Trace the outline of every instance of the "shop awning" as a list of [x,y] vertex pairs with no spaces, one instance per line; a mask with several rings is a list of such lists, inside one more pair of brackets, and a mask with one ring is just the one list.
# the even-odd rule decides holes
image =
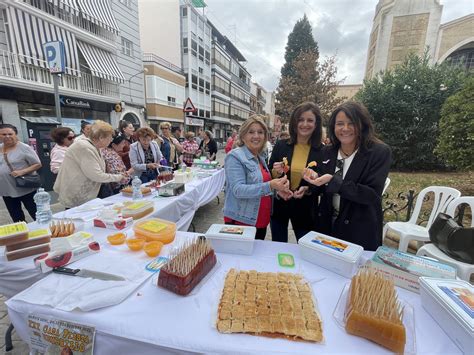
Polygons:
[[116,61],[112,54],[104,50],[86,43],[79,41],[77,43],[80,51],[84,57],[91,71],[94,76],[109,80],[115,81],[121,83],[125,82],[125,78]]
[[27,13],[10,6],[8,14],[11,27],[10,35],[12,44],[16,45],[17,51],[21,62],[41,67],[46,68],[47,66],[43,49],[43,44],[52,41],[63,41],[65,48],[65,57],[66,73],[72,75],[78,75],[79,65],[75,34],[68,31]]
[[120,32],[112,11],[109,0],[75,0],[81,12],[85,18],[94,23],[112,32],[116,33]]
[[48,0],[48,2],[61,9],[63,9],[67,11],[76,16],[79,14],[79,8],[77,7],[76,0]]

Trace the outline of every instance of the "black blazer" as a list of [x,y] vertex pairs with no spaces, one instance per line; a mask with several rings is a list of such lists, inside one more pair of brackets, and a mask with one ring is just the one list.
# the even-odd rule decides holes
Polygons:
[[[299,199],[290,199],[288,202],[281,199],[274,198],[272,214],[272,218],[282,219],[291,218],[294,229],[304,229],[311,230],[316,222],[314,220],[317,209],[318,200],[312,195],[306,195]],[[274,162],[281,162],[285,156],[290,167],[294,150],[294,144],[290,143],[289,140],[280,140],[275,145],[273,149],[269,164],[269,169],[272,170]],[[317,162],[316,172],[320,173],[317,169],[321,166],[322,156],[322,146],[319,147],[311,146],[306,165],[313,160]],[[306,186],[309,184],[302,178],[298,188],[302,186]],[[292,174],[288,174],[288,178],[289,180]]]
[[[320,174],[330,174],[334,176],[330,182],[319,190],[322,194],[315,228],[322,233],[363,246],[365,250],[376,250],[382,243],[382,233],[383,217],[381,199],[382,192],[392,161],[390,148],[382,143],[375,143],[368,149],[359,149],[354,158],[344,179],[334,174],[338,152],[338,147],[326,146],[323,150],[323,161],[321,165]],[[340,197],[340,203],[339,214],[333,226],[332,222],[333,214],[333,193],[338,193]]]

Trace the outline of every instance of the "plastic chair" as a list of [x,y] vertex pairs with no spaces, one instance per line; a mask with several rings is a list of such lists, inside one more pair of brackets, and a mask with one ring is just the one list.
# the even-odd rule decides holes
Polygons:
[[[436,245],[431,243],[423,246],[418,250],[417,255],[422,256],[426,256],[434,258],[449,265],[454,266],[457,270],[457,276],[460,278],[469,282],[471,276],[474,272],[474,265],[464,263],[452,258],[439,249]],[[456,208],[462,204],[468,204],[470,207],[472,216],[471,221],[471,227],[474,227],[474,196],[466,196],[464,197],[460,197],[452,201],[447,208],[446,213],[452,217],[455,217]]]
[[388,177],[387,177],[385,182],[384,185],[382,193],[382,195],[385,193],[391,182],[391,179]]
[[[384,226],[383,233],[383,240],[389,230],[394,231],[400,238],[398,249],[403,252],[407,251],[410,240],[424,241],[425,242],[429,241],[429,237],[428,230],[438,213],[445,211],[450,202],[459,197],[461,194],[458,190],[449,187],[435,186],[431,186],[422,190],[417,197],[414,209],[410,219],[408,222],[389,222]],[[431,212],[426,226],[416,225],[426,193],[434,192],[433,208]]]

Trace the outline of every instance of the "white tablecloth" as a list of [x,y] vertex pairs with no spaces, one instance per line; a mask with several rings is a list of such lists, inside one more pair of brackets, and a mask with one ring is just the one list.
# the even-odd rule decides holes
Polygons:
[[[23,302],[14,297],[7,301],[8,312],[17,332],[23,340],[28,341],[27,318],[29,314],[44,315],[54,318],[95,326],[97,331],[96,335],[95,354],[115,354],[119,348],[121,354],[144,354],[193,352],[208,353],[335,353],[384,354],[389,352],[379,346],[364,339],[349,335],[334,320],[333,313],[342,290],[350,280],[300,259],[297,245],[264,241],[256,241],[253,255],[249,256],[226,254],[218,254],[218,267],[208,280],[199,286],[197,291],[186,297],[178,296],[156,286],[156,277],[147,280],[123,302],[118,305],[104,308],[89,312],[66,312],[40,305]],[[315,281],[312,285],[323,321],[325,344],[294,342],[288,340],[267,338],[242,334],[220,334],[214,326],[219,298],[225,275],[230,268],[251,269],[262,271],[290,271],[279,266],[276,255],[282,252],[291,253],[295,258],[296,267],[292,271],[302,273],[306,279]],[[438,325],[421,306],[419,295],[402,289],[398,289],[400,297],[412,305],[415,312],[416,339],[417,353],[440,353],[444,354],[459,353],[458,349]],[[124,254],[124,262],[141,263],[142,257],[139,253],[132,256]],[[179,232],[176,237],[181,241],[194,234]],[[108,246],[103,249],[103,253],[124,252]]]
[[[197,209],[211,201],[220,193],[223,188],[225,179],[224,169],[213,172],[211,177],[199,179],[196,178],[190,182],[186,184],[184,193],[176,197],[157,197],[149,196],[144,199],[154,201],[154,212],[149,216],[165,219],[176,223],[179,231],[187,231]],[[33,264],[33,257],[8,262],[4,255],[4,247],[0,247],[0,293],[8,298],[25,289],[45,276]],[[103,238],[107,235],[112,233],[114,230],[93,227],[91,219],[97,214],[98,210],[87,212],[76,212],[76,210],[85,210],[83,205],[73,209],[57,213],[54,217],[63,218],[72,218],[83,217],[90,220],[84,224],[84,230],[92,232],[96,238]],[[96,199],[84,205],[109,204],[131,199],[118,194],[103,200]],[[30,223],[30,227],[34,228],[35,223]]]

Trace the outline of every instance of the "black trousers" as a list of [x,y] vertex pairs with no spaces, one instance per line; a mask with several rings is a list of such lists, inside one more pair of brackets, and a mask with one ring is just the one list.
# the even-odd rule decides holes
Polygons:
[[27,194],[19,197],[14,197],[4,196],[3,199],[11,218],[12,218],[13,222],[25,221],[25,217],[24,213],[22,209],[22,202],[32,219],[36,221],[36,205],[33,199],[34,195],[35,195],[36,191]]
[[[265,228],[257,228],[256,235],[256,239],[260,240],[264,240],[266,235],[267,230],[266,226]],[[236,221],[231,221],[233,222],[225,222],[225,224],[230,225],[238,225],[234,222]]]

